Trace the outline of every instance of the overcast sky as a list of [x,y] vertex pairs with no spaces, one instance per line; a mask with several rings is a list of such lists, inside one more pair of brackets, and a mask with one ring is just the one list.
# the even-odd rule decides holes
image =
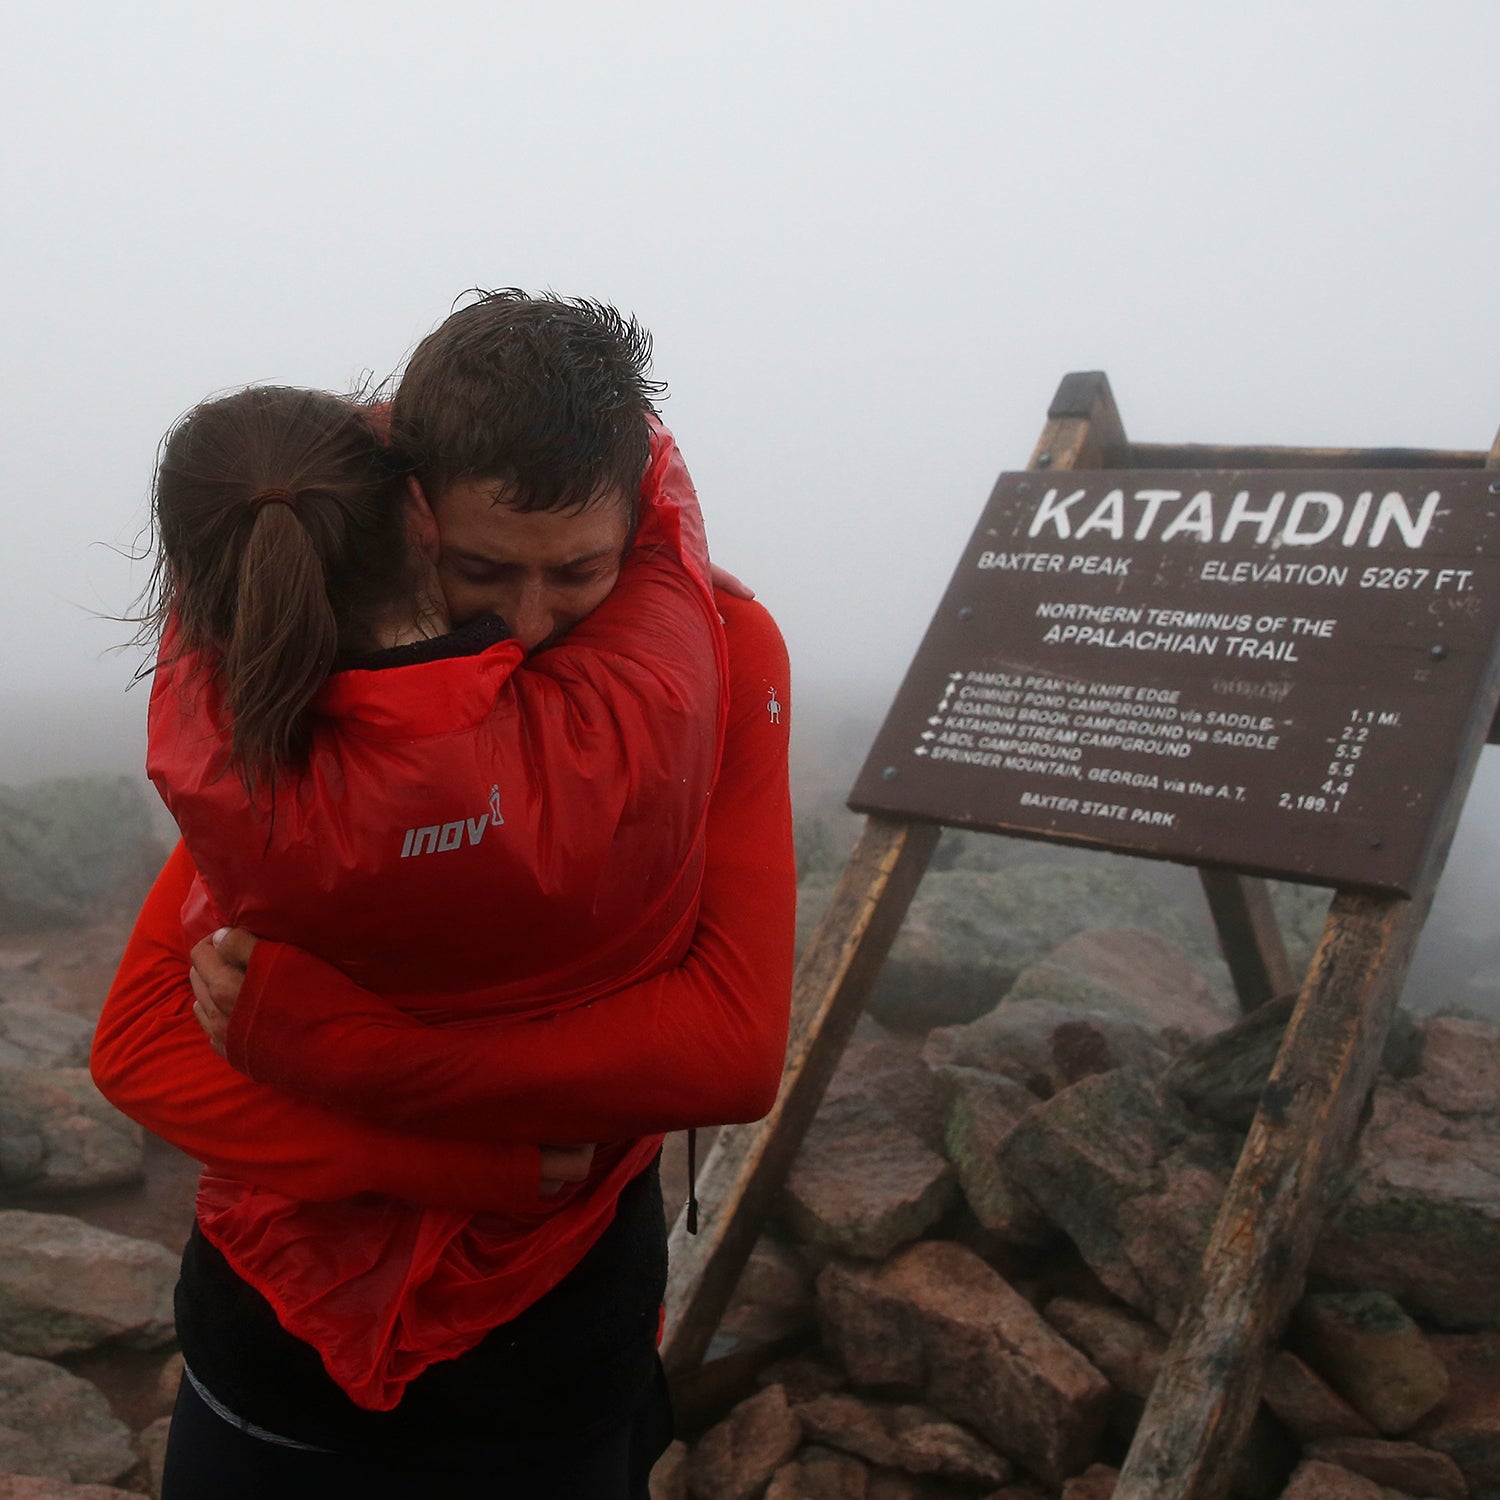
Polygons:
[[115,705],[134,660],[106,654],[123,630],[93,616],[123,610],[143,578],[112,551],[141,531],[156,443],[177,414],[210,391],[264,379],[337,388],[390,372],[467,286],[512,284],[599,296],[633,311],[654,331],[670,422],[697,478],[717,557],[753,583],[784,625],[805,691],[839,677],[889,693],[906,665],[998,470],[1024,464],[1058,380],[1069,369],[1106,369],[1130,433],[1142,439],[1486,448],[1500,419],[1495,278],[1500,261],[1500,7],[1488,0],[1117,3],[662,3],[317,3],[84,5],[11,0],[0,20],[0,93],[5,541],[0,549],[0,626],[8,702],[51,689]]

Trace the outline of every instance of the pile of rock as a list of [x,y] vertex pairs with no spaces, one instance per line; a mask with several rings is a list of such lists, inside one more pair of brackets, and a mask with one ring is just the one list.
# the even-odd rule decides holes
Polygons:
[[[0,950],[0,1500],[126,1494],[114,1484],[149,1485],[158,1477],[167,1414],[176,1384],[172,1303],[178,1258],[162,1244],[97,1228],[71,1212],[143,1177],[144,1135],[99,1095],[86,1068],[92,1027],[46,973],[40,950]],[[123,1421],[95,1378],[103,1375],[135,1420]]]
[[[1280,1002],[1240,1021],[1184,954],[1157,933],[1117,930],[1083,932],[1018,974],[999,1004],[977,1019],[918,1037],[883,1035],[867,1024],[849,1049],[788,1181],[781,1213],[762,1238],[712,1354],[803,1346],[760,1371],[760,1389],[657,1470],[656,1495],[704,1500],[1096,1499],[1108,1496],[1190,1284],[1290,1007]],[[1260,1412],[1231,1486],[1236,1497],[1297,1500],[1500,1500],[1500,1028],[1452,1017],[1396,1027],[1338,1216],[1321,1239],[1306,1292],[1269,1370]]]

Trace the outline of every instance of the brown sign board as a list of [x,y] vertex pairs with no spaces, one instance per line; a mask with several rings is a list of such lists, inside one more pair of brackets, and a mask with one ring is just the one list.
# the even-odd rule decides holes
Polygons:
[[1455,770],[1465,726],[1494,678],[1500,611],[1500,482],[1486,470],[1337,470],[1031,471],[1002,475],[849,798],[854,809],[1245,871],[1278,878],[1409,895],[1426,858],[1437,810]]

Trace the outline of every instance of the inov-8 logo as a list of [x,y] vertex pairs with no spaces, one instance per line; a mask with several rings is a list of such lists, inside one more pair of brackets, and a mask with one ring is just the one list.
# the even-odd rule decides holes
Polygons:
[[504,819],[501,812],[501,799],[498,785],[492,785],[488,811],[477,816],[441,824],[406,829],[401,854],[402,859],[419,855],[453,851],[466,841],[469,846],[477,845],[490,827],[504,826]]

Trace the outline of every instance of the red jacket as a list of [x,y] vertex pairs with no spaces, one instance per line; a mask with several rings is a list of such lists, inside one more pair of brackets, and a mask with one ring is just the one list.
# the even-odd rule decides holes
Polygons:
[[[546,1014],[593,999],[682,958],[696,920],[705,815],[721,748],[724,693],[715,691],[724,651],[691,484],[668,435],[657,429],[643,489],[640,533],[614,593],[589,621],[523,671],[516,644],[422,666],[335,675],[320,694],[307,767],[278,784],[269,810],[249,803],[229,764],[218,683],[191,659],[166,654],[153,687],[148,764],[213,897],[191,900],[184,915],[189,943],[226,919],[282,941],[314,946],[340,968],[441,1021],[471,1023],[489,1013]],[[607,1227],[619,1191],[651,1161],[659,1136],[600,1146],[589,1181],[558,1200],[503,1218],[361,1198],[314,1204],[207,1170],[199,1189],[198,1222],[240,1276],[264,1294],[285,1327],[318,1349],[329,1372],[359,1405],[386,1410],[429,1363],[461,1353],[562,1279]],[[488,981],[483,1010],[455,993]]]
[[[772,720],[768,702],[789,703],[786,650],[763,607],[719,595],[729,647],[730,709],[721,774],[711,800],[699,921],[688,956],[679,967],[546,1021],[501,1018],[463,1029],[421,1027],[306,953],[275,943],[258,944],[235,1015],[233,1037],[274,1073],[290,1063],[275,1035],[281,1023],[300,1026],[309,1094],[250,1080],[213,1052],[194,1017],[180,909],[196,875],[187,850],[178,844],[143,905],[100,1017],[91,1058],[96,1082],[115,1105],[157,1135],[223,1173],[312,1202],[369,1192],[436,1207],[506,1211],[538,1204],[538,1140],[593,1140],[760,1117],[773,1103],[785,1047],[796,897],[786,753],[787,706]],[[325,1090],[366,1117],[316,1101]],[[449,1119],[472,1109],[486,1112],[480,1120]]]

